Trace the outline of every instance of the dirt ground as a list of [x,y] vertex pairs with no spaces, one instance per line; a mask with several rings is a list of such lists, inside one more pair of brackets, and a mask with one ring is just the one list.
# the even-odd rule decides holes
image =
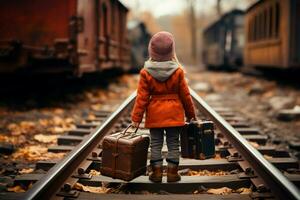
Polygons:
[[[136,87],[138,75],[124,75],[104,81],[92,81],[87,78],[80,80],[60,80],[56,83],[44,83],[36,88],[36,80],[21,89],[17,87],[11,87],[7,93],[8,88],[0,88],[6,90],[1,97],[0,104],[0,153],[0,175],[5,175],[13,176],[19,174],[32,172],[34,168],[34,163],[40,160],[60,159],[66,154],[62,153],[48,153],[46,148],[52,145],[57,145],[57,137],[62,134],[71,129],[75,129],[75,124],[81,122],[83,118],[88,118],[91,113],[99,110],[114,111],[120,103],[134,91]],[[93,79],[103,79],[103,77],[93,77]]]

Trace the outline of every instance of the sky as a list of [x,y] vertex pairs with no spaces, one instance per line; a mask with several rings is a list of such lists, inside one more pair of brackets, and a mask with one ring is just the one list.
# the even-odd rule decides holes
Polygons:
[[[156,18],[165,15],[174,14],[178,14],[182,12],[186,7],[188,1],[186,0],[120,0],[124,5],[131,9],[140,11],[150,11]],[[241,8],[239,9],[244,9],[248,7],[249,5],[249,0],[223,0],[222,2],[222,6],[225,11],[230,10],[234,7]],[[196,9],[198,12],[209,12],[214,9],[216,4],[216,0],[196,0],[197,4]]]
[[122,3],[128,7],[134,10],[138,9],[140,11],[149,11],[156,17],[158,17],[164,15],[173,14],[177,14],[181,12],[185,7],[186,1],[184,0],[121,0]]

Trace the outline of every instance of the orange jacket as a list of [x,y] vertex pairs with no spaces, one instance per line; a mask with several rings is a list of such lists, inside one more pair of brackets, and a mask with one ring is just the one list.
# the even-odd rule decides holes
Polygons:
[[178,68],[165,82],[161,82],[152,77],[145,69],[142,69],[140,73],[140,78],[137,92],[137,96],[131,117],[133,122],[141,122],[143,117],[144,112],[146,111],[145,128],[157,128],[166,127],[183,126],[185,122],[184,117],[186,114],[187,119],[195,118],[195,112],[193,103],[190,94],[187,83],[184,77],[184,73],[182,69]]

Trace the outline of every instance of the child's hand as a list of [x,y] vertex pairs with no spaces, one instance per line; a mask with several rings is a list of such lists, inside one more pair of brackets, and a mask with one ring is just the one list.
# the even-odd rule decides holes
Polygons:
[[197,121],[197,118],[190,118],[192,119],[187,119],[186,122]]
[[132,127],[137,128],[139,127],[139,123],[137,122],[133,122],[132,120],[132,124],[131,122]]

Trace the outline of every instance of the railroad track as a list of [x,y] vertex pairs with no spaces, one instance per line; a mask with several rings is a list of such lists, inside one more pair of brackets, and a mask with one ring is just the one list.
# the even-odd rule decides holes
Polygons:
[[[96,118],[88,120],[85,124],[78,124],[77,129],[59,138],[57,147],[51,147],[48,151],[61,152],[69,152],[65,158],[59,162],[46,161],[38,163],[39,167],[48,170],[46,175],[35,174],[23,175],[16,178],[15,182],[27,183],[35,182],[30,190],[23,194],[0,194],[0,198],[7,199],[121,199],[180,199],[180,200],[197,198],[200,194],[202,198],[213,199],[220,199],[219,195],[202,194],[203,189],[227,187],[236,190],[240,188],[250,188],[252,192],[248,194],[235,193],[223,196],[222,199],[300,199],[300,193],[298,188],[300,184],[299,164],[297,159],[293,158],[287,149],[279,149],[277,145],[272,143],[267,136],[262,134],[259,129],[251,127],[247,121],[231,110],[222,106],[217,102],[211,102],[212,108],[191,89],[191,93],[198,111],[198,117],[213,120],[216,126],[216,149],[218,157],[205,160],[181,159],[180,168],[183,175],[181,181],[176,183],[167,183],[165,177],[162,183],[153,183],[148,180],[148,176],[141,176],[129,182],[98,175],[89,175],[92,170],[99,171],[101,164],[101,142],[105,135],[114,133],[123,129],[130,123],[130,113],[136,96],[136,92],[128,97],[114,113],[101,112],[95,113]],[[78,183],[87,186],[104,186],[111,189],[109,194],[98,194],[79,191],[73,188]],[[225,174],[217,176],[188,176],[190,170],[197,171],[202,170],[221,171]],[[148,129],[139,129],[144,133],[148,133]],[[151,195],[152,193],[169,195]],[[162,153],[166,153],[165,146]]]

